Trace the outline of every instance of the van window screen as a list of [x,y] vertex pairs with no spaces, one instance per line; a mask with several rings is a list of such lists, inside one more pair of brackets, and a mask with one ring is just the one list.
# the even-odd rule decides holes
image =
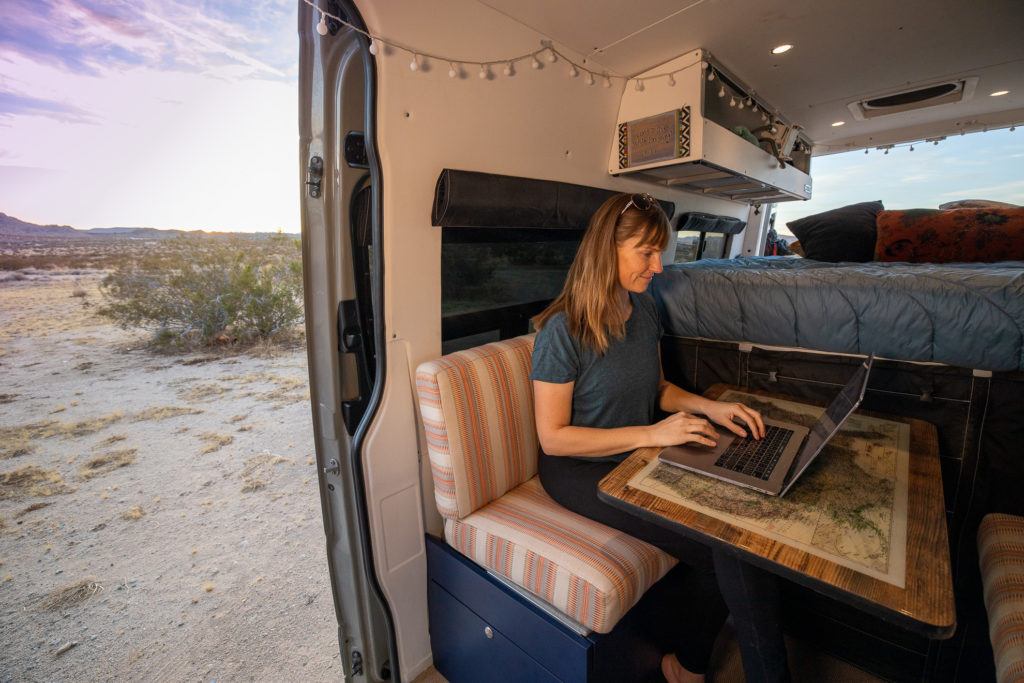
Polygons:
[[674,263],[686,263],[702,259],[715,259],[724,258],[728,248],[729,235],[711,232],[685,231],[679,231],[677,236],[675,256],[673,260]]
[[466,228],[442,228],[442,352],[446,353],[531,332],[529,318],[538,313],[560,293],[583,233],[577,230]]

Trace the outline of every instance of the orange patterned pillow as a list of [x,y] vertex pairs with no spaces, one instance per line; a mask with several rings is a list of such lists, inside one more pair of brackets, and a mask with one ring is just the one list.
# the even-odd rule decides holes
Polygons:
[[987,262],[1024,260],[1024,208],[990,208],[980,209],[965,208],[942,211],[929,209],[885,210],[879,212],[876,219],[877,235],[875,254],[875,261],[929,262],[934,263],[961,262]]

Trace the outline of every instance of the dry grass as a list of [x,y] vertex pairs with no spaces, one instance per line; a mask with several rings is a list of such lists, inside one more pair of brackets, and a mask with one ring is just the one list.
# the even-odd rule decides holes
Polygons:
[[48,507],[52,503],[48,502],[37,502],[29,505],[14,516],[17,518],[22,517],[32,512]]
[[108,452],[95,457],[86,462],[79,470],[79,477],[87,480],[126,466],[133,464],[136,459],[137,449],[122,449]]
[[200,414],[204,411],[195,408],[180,406],[155,406],[143,410],[132,417],[133,422],[169,419],[184,415]]
[[40,607],[45,610],[62,610],[85,601],[102,590],[102,586],[93,578],[89,577],[51,591],[40,603]]
[[230,390],[229,388],[215,383],[203,383],[182,391],[178,394],[181,399],[191,403],[208,401],[214,399]]
[[233,436],[214,433],[212,432],[205,432],[198,437],[206,444],[200,454],[208,454],[216,451],[232,443],[234,439]]
[[208,593],[213,591],[215,587],[214,583],[211,581],[204,581],[201,585],[203,591]]
[[60,474],[53,470],[47,470],[33,465],[29,465],[8,472],[0,473],[0,499],[11,498],[17,498],[26,496],[39,497],[51,496],[66,493],[70,490],[64,483]]
[[136,521],[142,518],[146,514],[140,505],[135,505],[121,514],[122,519],[132,521]]
[[249,414],[237,414],[228,419],[228,423],[235,423],[240,422],[247,418]]
[[59,437],[66,439],[78,438],[96,433],[124,418],[124,414],[118,410],[109,414],[74,422],[63,422],[50,420],[15,426],[0,428],[0,459],[15,457],[26,454],[34,450],[34,440]]
[[15,402],[19,395],[14,394],[0,393],[0,404],[9,404]]
[[121,434],[117,434],[108,437],[96,445],[97,449],[98,448],[108,447],[116,443],[126,440],[128,436]]
[[242,493],[250,493],[266,488],[270,476],[274,467],[279,464],[289,462],[286,458],[268,453],[262,453],[248,459],[241,474],[243,485],[241,489]]

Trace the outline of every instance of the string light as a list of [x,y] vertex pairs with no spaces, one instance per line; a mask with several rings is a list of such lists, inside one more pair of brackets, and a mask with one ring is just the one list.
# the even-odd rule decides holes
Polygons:
[[413,53],[412,59],[409,65],[410,70],[415,72],[419,70],[418,54]]
[[603,77],[604,79],[603,83],[603,87],[608,88],[612,87],[611,86],[611,81],[607,73],[605,73]]
[[326,21],[326,14],[321,11],[321,17],[319,22],[316,27],[317,33],[321,36],[326,36],[329,31]]
[[719,98],[723,98],[725,95],[725,89],[723,85],[719,90],[717,94]]
[[551,63],[557,62],[557,55],[554,49],[549,47],[547,55],[547,60]]
[[730,100],[729,103],[730,107],[736,107],[736,101],[734,97],[730,96]]
[[531,67],[534,69],[540,69],[542,65],[537,58],[536,54],[531,56]]
[[371,55],[377,55],[379,50],[378,45],[378,41],[375,39],[370,39],[369,51]]
[[576,67],[575,64],[572,64],[568,73],[571,78],[575,78],[579,76],[579,72]]
[[485,64],[481,64],[478,76],[481,79],[487,79],[488,75],[488,66]]
[[515,72],[513,62],[509,61],[506,65],[503,70],[504,75],[508,77],[512,77]]
[[675,77],[674,79],[674,74],[670,73],[669,75],[668,73],[668,85],[673,88],[676,84]]
[[715,79],[715,74],[714,69],[708,69],[708,73],[707,78],[708,81],[714,81]]
[[588,86],[593,86],[595,82],[594,79],[592,72],[588,71],[585,80]]
[[458,76],[458,71],[454,63],[450,63],[450,68],[448,72],[448,76],[451,78],[456,78],[457,74]]

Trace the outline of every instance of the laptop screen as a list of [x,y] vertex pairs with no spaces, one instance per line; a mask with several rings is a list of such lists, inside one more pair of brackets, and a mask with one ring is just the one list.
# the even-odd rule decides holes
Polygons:
[[868,376],[874,359],[873,355],[860,365],[849,381],[824,411],[819,419],[811,429],[787,477],[788,482],[793,482],[814,459],[826,443],[858,406],[863,399],[867,384]]

